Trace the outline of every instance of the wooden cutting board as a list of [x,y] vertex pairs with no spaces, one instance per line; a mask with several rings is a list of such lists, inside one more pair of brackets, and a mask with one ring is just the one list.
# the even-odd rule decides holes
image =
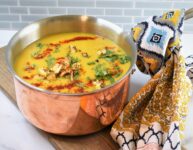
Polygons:
[[[114,142],[113,141],[109,134],[110,130],[110,127],[107,127],[107,128],[97,133],[89,135],[83,136],[72,137],[66,136],[60,136],[47,133],[45,133],[48,137],[49,141],[53,144],[56,149],[57,150],[91,150],[89,149],[96,150],[116,150],[118,149],[118,145]],[[0,87],[4,93],[8,96],[11,101],[16,105],[16,98],[15,94],[14,85],[13,81],[12,76],[8,70],[5,59],[5,46],[4,48],[0,48]],[[39,131],[42,132],[44,131]]]

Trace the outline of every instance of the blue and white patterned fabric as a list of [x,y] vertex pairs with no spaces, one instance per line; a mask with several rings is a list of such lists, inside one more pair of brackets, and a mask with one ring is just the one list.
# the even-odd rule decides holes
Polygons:
[[161,67],[165,64],[165,62],[170,56],[173,50],[180,47],[180,37],[182,33],[184,16],[184,10],[177,10],[175,11],[171,11],[166,13],[161,16],[154,16],[149,18],[145,21],[140,23],[132,29],[132,32],[133,38],[137,45],[138,50],[137,65],[140,71],[141,71],[147,74],[153,75],[159,71]]

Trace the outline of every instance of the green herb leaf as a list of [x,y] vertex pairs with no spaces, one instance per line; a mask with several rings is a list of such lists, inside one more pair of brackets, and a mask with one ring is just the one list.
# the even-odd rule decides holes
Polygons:
[[112,75],[108,73],[107,68],[105,68],[103,64],[100,64],[96,65],[95,69],[95,73],[96,79],[100,80],[103,79],[109,80],[111,83],[111,84],[115,82],[115,80],[112,76]]
[[109,56],[112,55],[113,55],[113,51],[107,49],[105,55]]
[[120,76],[122,73],[123,72],[120,72],[115,75],[116,78]]
[[36,64],[31,64],[33,65],[31,66],[35,68],[36,66]]
[[40,50],[43,46],[43,44],[41,43],[37,43],[36,47],[40,48]]
[[37,50],[31,53],[32,58],[33,57],[35,57],[40,54],[41,51],[39,50]]
[[76,80],[79,76],[79,72],[80,71],[76,70],[74,72],[74,77]]
[[111,83],[111,84],[115,82],[115,79],[110,75],[106,76],[106,77]]
[[109,50],[106,50],[106,53],[101,55],[100,58],[111,57],[113,55],[113,51]]
[[123,64],[124,64],[130,61],[131,59],[129,56],[125,55],[121,56],[119,58],[120,63]]
[[49,55],[47,59],[46,58],[46,62],[49,69],[51,67],[55,64],[56,60],[56,59],[50,55]]
[[91,78],[87,76],[86,78],[89,82],[91,79]]
[[118,55],[111,55],[113,56],[109,57],[110,56],[103,58],[108,61],[113,62],[118,59]]
[[54,53],[56,53],[60,52],[59,46],[57,46],[54,51]]
[[121,68],[117,65],[114,65],[114,68],[119,71],[120,69]]
[[112,62],[118,59],[119,58],[117,54],[116,55],[113,51],[109,50],[106,50],[106,53],[100,56],[100,58],[103,58],[108,61]]
[[103,66],[105,65],[99,64],[94,68],[95,70],[95,75],[97,78],[98,79],[102,79],[108,74],[107,71],[107,69]]
[[79,62],[79,59],[76,57],[68,56],[70,59],[70,65],[74,64],[75,63]]
[[89,65],[94,65],[96,63],[93,61],[86,63]]

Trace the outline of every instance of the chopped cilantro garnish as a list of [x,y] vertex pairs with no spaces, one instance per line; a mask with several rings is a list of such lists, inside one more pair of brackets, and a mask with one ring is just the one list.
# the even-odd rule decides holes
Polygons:
[[40,50],[43,46],[43,44],[41,43],[37,43],[36,47],[40,48]]
[[118,59],[118,55],[111,55],[113,56],[109,57],[110,56],[103,58],[108,61],[113,62]]
[[79,72],[80,71],[76,70],[74,72],[74,77],[76,80],[79,76]]
[[36,64],[32,64],[32,67],[35,68],[36,66]]
[[49,55],[45,61],[46,61],[48,68],[52,67],[55,63],[56,59],[50,55]]
[[105,66],[101,64],[98,64],[95,68],[95,75],[98,80],[104,79],[108,80],[112,83],[116,82],[115,81],[115,80],[112,76],[112,75],[108,73],[107,68],[103,67]]
[[111,82],[111,84],[115,82],[115,80],[111,75],[107,75],[106,78],[107,79]]
[[116,65],[115,64],[114,68],[119,71],[120,69],[120,67]]
[[119,58],[120,63],[123,64],[124,64],[130,61],[131,59],[129,56],[125,55],[121,56]]
[[86,78],[89,82],[91,79],[91,78],[87,76]]
[[33,57],[35,57],[39,54],[40,54],[41,51],[39,50],[37,50],[31,53],[32,58]]
[[114,55],[113,51],[109,50],[106,50],[106,53],[101,55],[100,58],[112,57],[110,56]]
[[70,65],[74,64],[75,63],[79,62],[79,59],[76,57],[68,56],[70,59]]
[[106,53],[101,55],[99,58],[103,58],[108,61],[112,62],[118,59],[118,55],[114,53],[114,52],[110,50],[106,50]]
[[100,56],[98,57],[101,58],[102,58],[108,61],[113,62],[116,60],[119,60],[121,64],[124,64],[130,61],[131,59],[129,56],[125,55],[121,55],[117,54],[113,51],[107,49],[105,54],[103,54]]
[[106,54],[105,52],[104,56],[109,56],[113,55],[113,51],[109,50],[106,50]]
[[105,65],[99,64],[94,68],[95,70],[95,76],[99,79],[103,79],[107,74],[107,69],[103,66]]
[[54,53],[56,53],[60,52],[60,51],[59,47],[61,46],[57,46],[54,51]]
[[93,61],[86,63],[89,65],[94,65],[96,63]]
[[120,76],[122,73],[123,72],[120,72],[115,75],[116,78]]

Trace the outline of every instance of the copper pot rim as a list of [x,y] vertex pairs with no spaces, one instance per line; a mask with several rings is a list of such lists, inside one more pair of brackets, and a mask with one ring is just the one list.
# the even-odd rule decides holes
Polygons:
[[[34,24],[39,22],[44,21],[51,19],[53,19],[59,17],[66,17],[64,16],[73,17],[79,17],[84,16],[88,17],[92,19],[98,19],[108,23],[112,25],[118,29],[122,33],[124,33],[124,30],[122,29],[117,25],[111,22],[101,18],[91,16],[83,15],[59,15],[57,16],[47,17],[33,22],[25,26],[16,33],[11,39],[6,47],[6,62],[8,65],[8,70],[10,71],[14,78],[18,80],[22,85],[26,86],[31,89],[36,91],[51,95],[55,95],[70,96],[81,96],[88,95],[101,92],[105,90],[109,89],[114,86],[121,82],[123,80],[128,76],[129,76],[134,66],[137,59],[137,55],[135,50],[134,52],[133,61],[132,60],[131,66],[122,78],[121,78],[114,83],[104,87],[104,88],[99,89],[91,91],[92,92],[74,93],[68,93],[56,92],[52,91],[37,87],[27,82],[17,75],[17,74],[13,68],[13,66],[10,61],[9,58],[9,54],[11,50],[11,46],[16,37],[18,36],[20,32],[21,32],[28,27]],[[136,45],[133,41],[130,35],[128,35],[131,43],[132,43],[132,48],[136,50],[137,50]]]

